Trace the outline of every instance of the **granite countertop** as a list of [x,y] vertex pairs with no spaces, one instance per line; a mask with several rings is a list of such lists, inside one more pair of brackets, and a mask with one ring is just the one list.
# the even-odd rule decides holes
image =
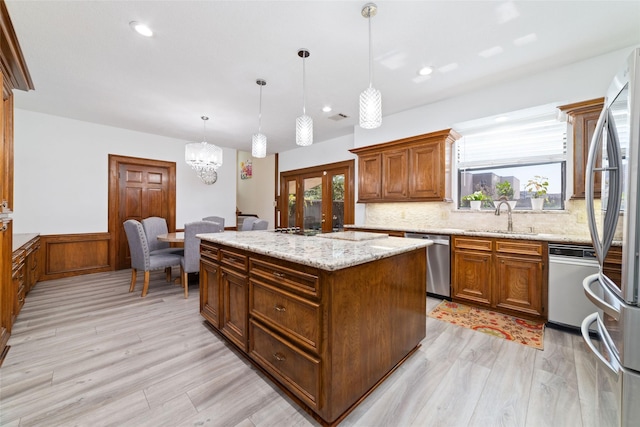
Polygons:
[[345,225],[345,229],[353,228],[373,230],[399,231],[415,233],[420,233],[450,235],[456,235],[486,237],[495,237],[526,240],[531,240],[562,243],[588,244],[592,243],[590,236],[564,235],[541,233],[533,233],[522,230],[517,230],[513,232],[509,232],[500,230],[470,230],[450,228],[413,228],[399,227],[379,226]]
[[348,232],[320,234],[315,236],[305,236],[292,234],[278,233],[271,231],[227,231],[220,233],[197,234],[200,239],[281,259],[329,271],[333,271],[411,251],[431,245],[429,241],[391,237],[374,233],[346,231]]
[[40,235],[38,234],[40,233],[17,233],[12,235],[12,251],[15,251],[28,242],[33,239]]

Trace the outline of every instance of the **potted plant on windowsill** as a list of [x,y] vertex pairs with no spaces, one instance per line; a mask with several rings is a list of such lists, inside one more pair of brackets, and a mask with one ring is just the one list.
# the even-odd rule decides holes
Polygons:
[[525,189],[532,194],[531,202],[533,210],[542,210],[543,206],[546,196],[549,184],[547,177],[536,175],[527,182]]
[[514,193],[514,189],[509,181],[502,181],[496,185],[496,191],[498,196],[498,200],[503,200],[507,201],[512,210],[516,207],[517,201],[513,199]]
[[478,190],[471,194],[462,197],[462,201],[468,201],[470,204],[471,210],[480,210],[481,206],[484,201],[490,201],[491,199],[485,194],[480,190]]

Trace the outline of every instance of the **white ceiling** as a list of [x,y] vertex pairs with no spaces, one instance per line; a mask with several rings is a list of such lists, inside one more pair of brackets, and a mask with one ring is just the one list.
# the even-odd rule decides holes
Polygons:
[[[251,135],[258,130],[259,87],[255,79],[263,78],[262,131],[268,138],[269,154],[295,148],[295,118],[302,112],[302,60],[296,54],[301,47],[311,51],[306,63],[307,90],[306,111],[314,120],[315,142],[350,133],[357,124],[359,93],[368,86],[368,21],[360,15],[366,1],[87,1],[59,1],[5,0],[36,89],[15,95],[15,107],[190,141],[202,140],[203,127],[200,115],[212,117],[207,124],[207,141],[250,152]],[[581,60],[640,43],[640,1],[387,1],[377,1],[378,13],[372,20],[374,63],[374,86],[382,92],[384,116],[450,97],[460,93]],[[129,21],[145,22],[156,32],[152,38],[143,38],[131,30]],[[427,64],[436,68],[430,78],[418,78],[417,69]],[[478,53],[500,46],[503,53],[486,58]],[[339,113],[349,117],[338,122],[328,118]],[[458,67],[445,73],[441,69],[455,63]],[[328,114],[320,110],[327,104],[334,109]]]

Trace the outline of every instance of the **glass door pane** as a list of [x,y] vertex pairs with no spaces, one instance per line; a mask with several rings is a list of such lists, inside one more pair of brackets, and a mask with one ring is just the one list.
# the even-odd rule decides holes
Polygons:
[[332,185],[332,197],[331,210],[330,214],[332,219],[331,222],[331,231],[342,231],[344,227],[345,209],[345,176],[344,172],[339,174],[335,174],[331,177]]
[[322,207],[322,176],[303,178],[303,195],[304,199],[303,204],[303,230],[305,234],[315,234],[322,231],[322,226],[324,221]]
[[289,180],[286,185],[287,191],[287,212],[284,219],[284,224],[280,225],[285,228],[292,227],[296,226],[297,201],[296,192],[296,180]]

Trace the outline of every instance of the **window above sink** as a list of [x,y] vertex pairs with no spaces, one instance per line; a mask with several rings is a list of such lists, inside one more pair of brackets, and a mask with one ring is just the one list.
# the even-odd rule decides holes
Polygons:
[[[534,198],[544,198],[544,210],[563,210],[566,197],[567,129],[566,122],[557,120],[557,109],[555,105],[546,105],[539,107],[473,121],[457,125],[456,129],[462,136],[455,144],[455,171],[453,179],[457,184],[457,207],[462,210],[470,208],[470,202],[466,196],[479,192],[483,193],[481,209],[494,209],[493,201],[504,198],[515,202],[514,210],[531,210]],[[541,176],[549,183],[545,194],[536,194],[534,187],[528,186],[529,181]]]

